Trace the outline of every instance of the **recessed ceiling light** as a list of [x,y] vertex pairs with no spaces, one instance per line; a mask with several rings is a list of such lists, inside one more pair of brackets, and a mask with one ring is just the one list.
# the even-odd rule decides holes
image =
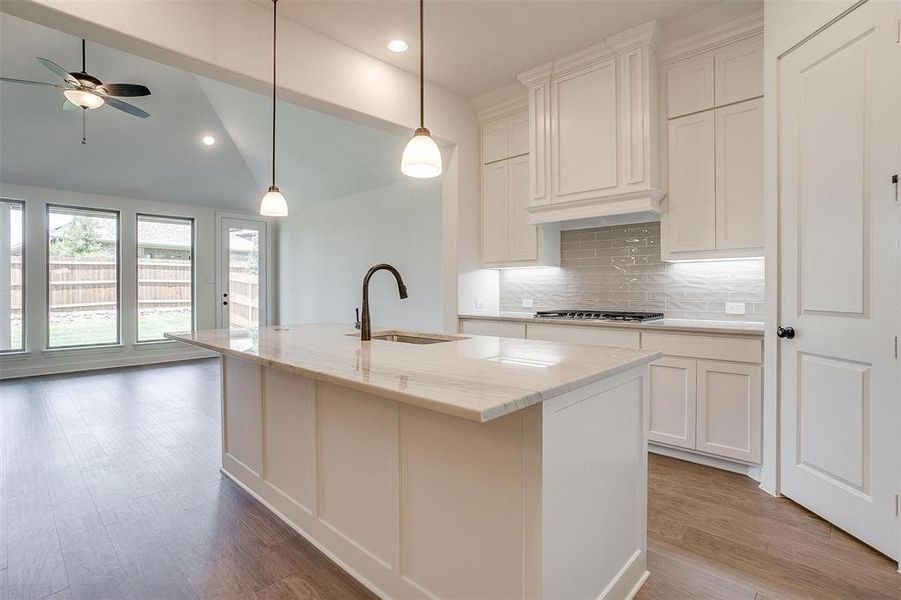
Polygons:
[[397,39],[389,42],[387,46],[389,50],[394,53],[402,53],[408,50],[408,44],[403,40]]
[[202,143],[207,146],[211,146],[215,144],[216,141],[214,137],[209,135],[207,135],[202,138]]

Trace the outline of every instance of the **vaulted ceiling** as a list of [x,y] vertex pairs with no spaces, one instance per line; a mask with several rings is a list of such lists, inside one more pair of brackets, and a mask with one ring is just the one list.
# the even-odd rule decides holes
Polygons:
[[[61,111],[62,97],[57,89],[0,82],[0,182],[137,198],[207,205],[253,212],[270,179],[270,98],[235,87],[198,77],[168,66],[87,42],[87,71],[107,82],[145,83],[152,91],[151,97],[129,100],[152,115],[142,120],[105,106],[86,114],[87,144],[82,146],[82,114]],[[297,106],[279,102],[278,112],[279,185],[294,209],[400,181],[399,161],[406,139]],[[80,39],[0,13],[0,75],[53,83],[55,76],[34,58],[43,56],[70,70],[80,70]],[[205,134],[216,137],[215,145],[207,148],[200,141]]]

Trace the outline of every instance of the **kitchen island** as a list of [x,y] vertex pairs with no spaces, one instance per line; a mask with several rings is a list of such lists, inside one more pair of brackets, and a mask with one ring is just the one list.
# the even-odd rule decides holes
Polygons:
[[628,598],[646,580],[647,364],[660,355],[649,351],[481,336],[374,331],[372,341],[361,342],[354,330],[342,325],[303,325],[254,329],[201,331],[166,336],[222,354],[222,470],[369,588],[384,598]]

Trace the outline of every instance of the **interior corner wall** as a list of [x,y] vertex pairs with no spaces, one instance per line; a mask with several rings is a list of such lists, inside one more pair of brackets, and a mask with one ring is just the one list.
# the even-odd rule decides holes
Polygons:
[[394,278],[387,272],[375,273],[370,284],[370,305],[374,328],[395,328],[442,331],[444,296],[442,282],[442,188],[440,180],[410,180],[318,204],[292,214],[278,223],[277,243],[278,323],[282,325],[324,322],[352,324],[355,320],[354,309],[361,306],[362,280],[369,267],[377,263],[389,263],[399,270],[409,291],[409,299],[400,300]]
[[[25,224],[24,231],[25,255],[24,282],[26,353],[0,354],[0,379],[200,358],[214,355],[176,342],[136,344],[136,320],[137,292],[136,215],[140,213],[193,218],[195,238],[194,271],[194,300],[195,324],[198,329],[216,328],[215,253],[216,208],[141,200],[38,187],[0,183],[0,198],[25,201]],[[119,285],[121,346],[52,350],[45,350],[47,288],[46,207],[48,203],[119,211],[120,220]]]

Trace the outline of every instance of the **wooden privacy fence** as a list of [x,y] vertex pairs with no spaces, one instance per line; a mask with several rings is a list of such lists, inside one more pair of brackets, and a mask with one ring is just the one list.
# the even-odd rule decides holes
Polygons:
[[[107,310],[116,308],[117,266],[115,262],[102,259],[86,259],[75,257],[51,257],[49,266],[50,284],[50,307],[53,312]],[[139,308],[191,308],[191,263],[187,260],[163,259],[139,259],[138,267]],[[259,282],[257,274],[247,267],[233,264],[230,272],[231,286],[230,303],[233,324],[243,326],[256,322],[258,315]],[[22,292],[22,270],[21,257],[14,255],[11,259],[11,308],[14,315],[21,314]]]

